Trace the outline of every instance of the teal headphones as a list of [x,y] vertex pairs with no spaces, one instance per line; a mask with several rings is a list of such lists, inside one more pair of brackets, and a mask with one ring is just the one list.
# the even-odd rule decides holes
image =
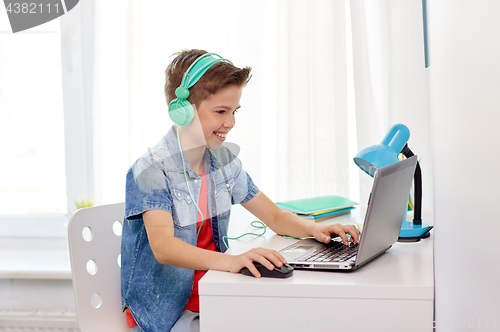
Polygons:
[[[184,74],[180,86],[175,91],[176,98],[169,103],[168,112],[171,119],[177,125],[177,135],[179,147],[179,150],[182,151],[179,132],[179,126],[183,126],[189,124],[192,120],[194,116],[194,107],[186,100],[189,96],[189,90],[206,72],[214,64],[221,62],[232,62],[214,53],[205,53],[199,57],[192,63]],[[201,223],[197,233],[197,238],[202,227],[204,218],[202,213],[192,194],[188,181],[186,173],[186,167],[183,153],[181,153],[186,184],[191,198],[195,204],[198,211],[201,217]]]
[[171,119],[174,123],[183,126],[189,124],[192,120],[194,116],[194,107],[186,100],[189,96],[189,90],[205,73],[212,65],[221,62],[227,62],[232,63],[232,62],[214,53],[206,53],[195,60],[184,74],[180,86],[175,91],[176,98],[169,103],[168,108],[168,112]]
[[[189,96],[189,90],[203,75],[211,66],[219,62],[228,62],[232,64],[230,60],[224,58],[214,53],[206,53],[195,60],[184,74],[181,84],[175,91],[176,98],[169,103],[168,110],[171,120],[177,125],[177,135],[180,152],[182,150],[179,132],[179,126],[183,126],[189,124],[192,120],[194,116],[194,109],[187,99]],[[251,223],[254,228],[263,229],[262,234],[246,233],[237,237],[233,237],[223,236],[222,239],[227,248],[229,247],[227,240],[235,240],[248,235],[262,236],[266,231],[266,225],[259,221],[254,221]],[[204,217],[198,205],[195,200],[190,188],[186,173],[186,167],[183,153],[181,153],[186,184],[191,198],[195,205],[201,217],[201,222],[196,234],[197,239],[203,225]]]

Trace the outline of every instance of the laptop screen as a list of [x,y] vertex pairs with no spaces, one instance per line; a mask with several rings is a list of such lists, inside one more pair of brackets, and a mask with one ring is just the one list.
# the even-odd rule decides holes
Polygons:
[[363,240],[360,244],[357,259],[356,266],[363,264],[387,249],[397,241],[407,207],[408,197],[410,193],[417,157],[415,156],[377,170],[374,179],[374,183],[370,197],[363,227]]

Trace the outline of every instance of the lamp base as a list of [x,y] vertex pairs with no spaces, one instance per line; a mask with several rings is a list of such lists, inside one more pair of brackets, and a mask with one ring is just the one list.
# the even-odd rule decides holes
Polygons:
[[399,237],[401,239],[415,239],[420,238],[426,233],[429,231],[430,226],[427,224],[422,223],[421,225],[414,225],[413,222],[403,221],[400,232]]

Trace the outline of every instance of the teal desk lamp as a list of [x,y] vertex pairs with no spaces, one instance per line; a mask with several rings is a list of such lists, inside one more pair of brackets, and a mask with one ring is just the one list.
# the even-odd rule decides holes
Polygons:
[[[410,136],[410,131],[404,124],[396,124],[390,128],[388,132],[380,144],[368,147],[362,150],[354,157],[354,161],[364,172],[373,177],[377,169],[398,162],[400,153],[409,158],[415,154],[408,148],[407,142]],[[414,218],[413,222],[403,221],[399,237],[402,240],[409,240],[413,239],[418,240],[429,235],[430,226],[422,223],[421,214],[422,188],[421,168],[417,161],[414,178]]]

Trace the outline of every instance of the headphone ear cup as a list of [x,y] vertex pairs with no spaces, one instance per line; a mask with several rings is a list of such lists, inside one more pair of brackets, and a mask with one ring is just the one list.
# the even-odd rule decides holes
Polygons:
[[182,126],[186,125],[190,123],[194,117],[194,109],[192,105],[188,101],[184,99],[177,98],[172,100],[168,107],[168,111],[170,118],[174,123]]

